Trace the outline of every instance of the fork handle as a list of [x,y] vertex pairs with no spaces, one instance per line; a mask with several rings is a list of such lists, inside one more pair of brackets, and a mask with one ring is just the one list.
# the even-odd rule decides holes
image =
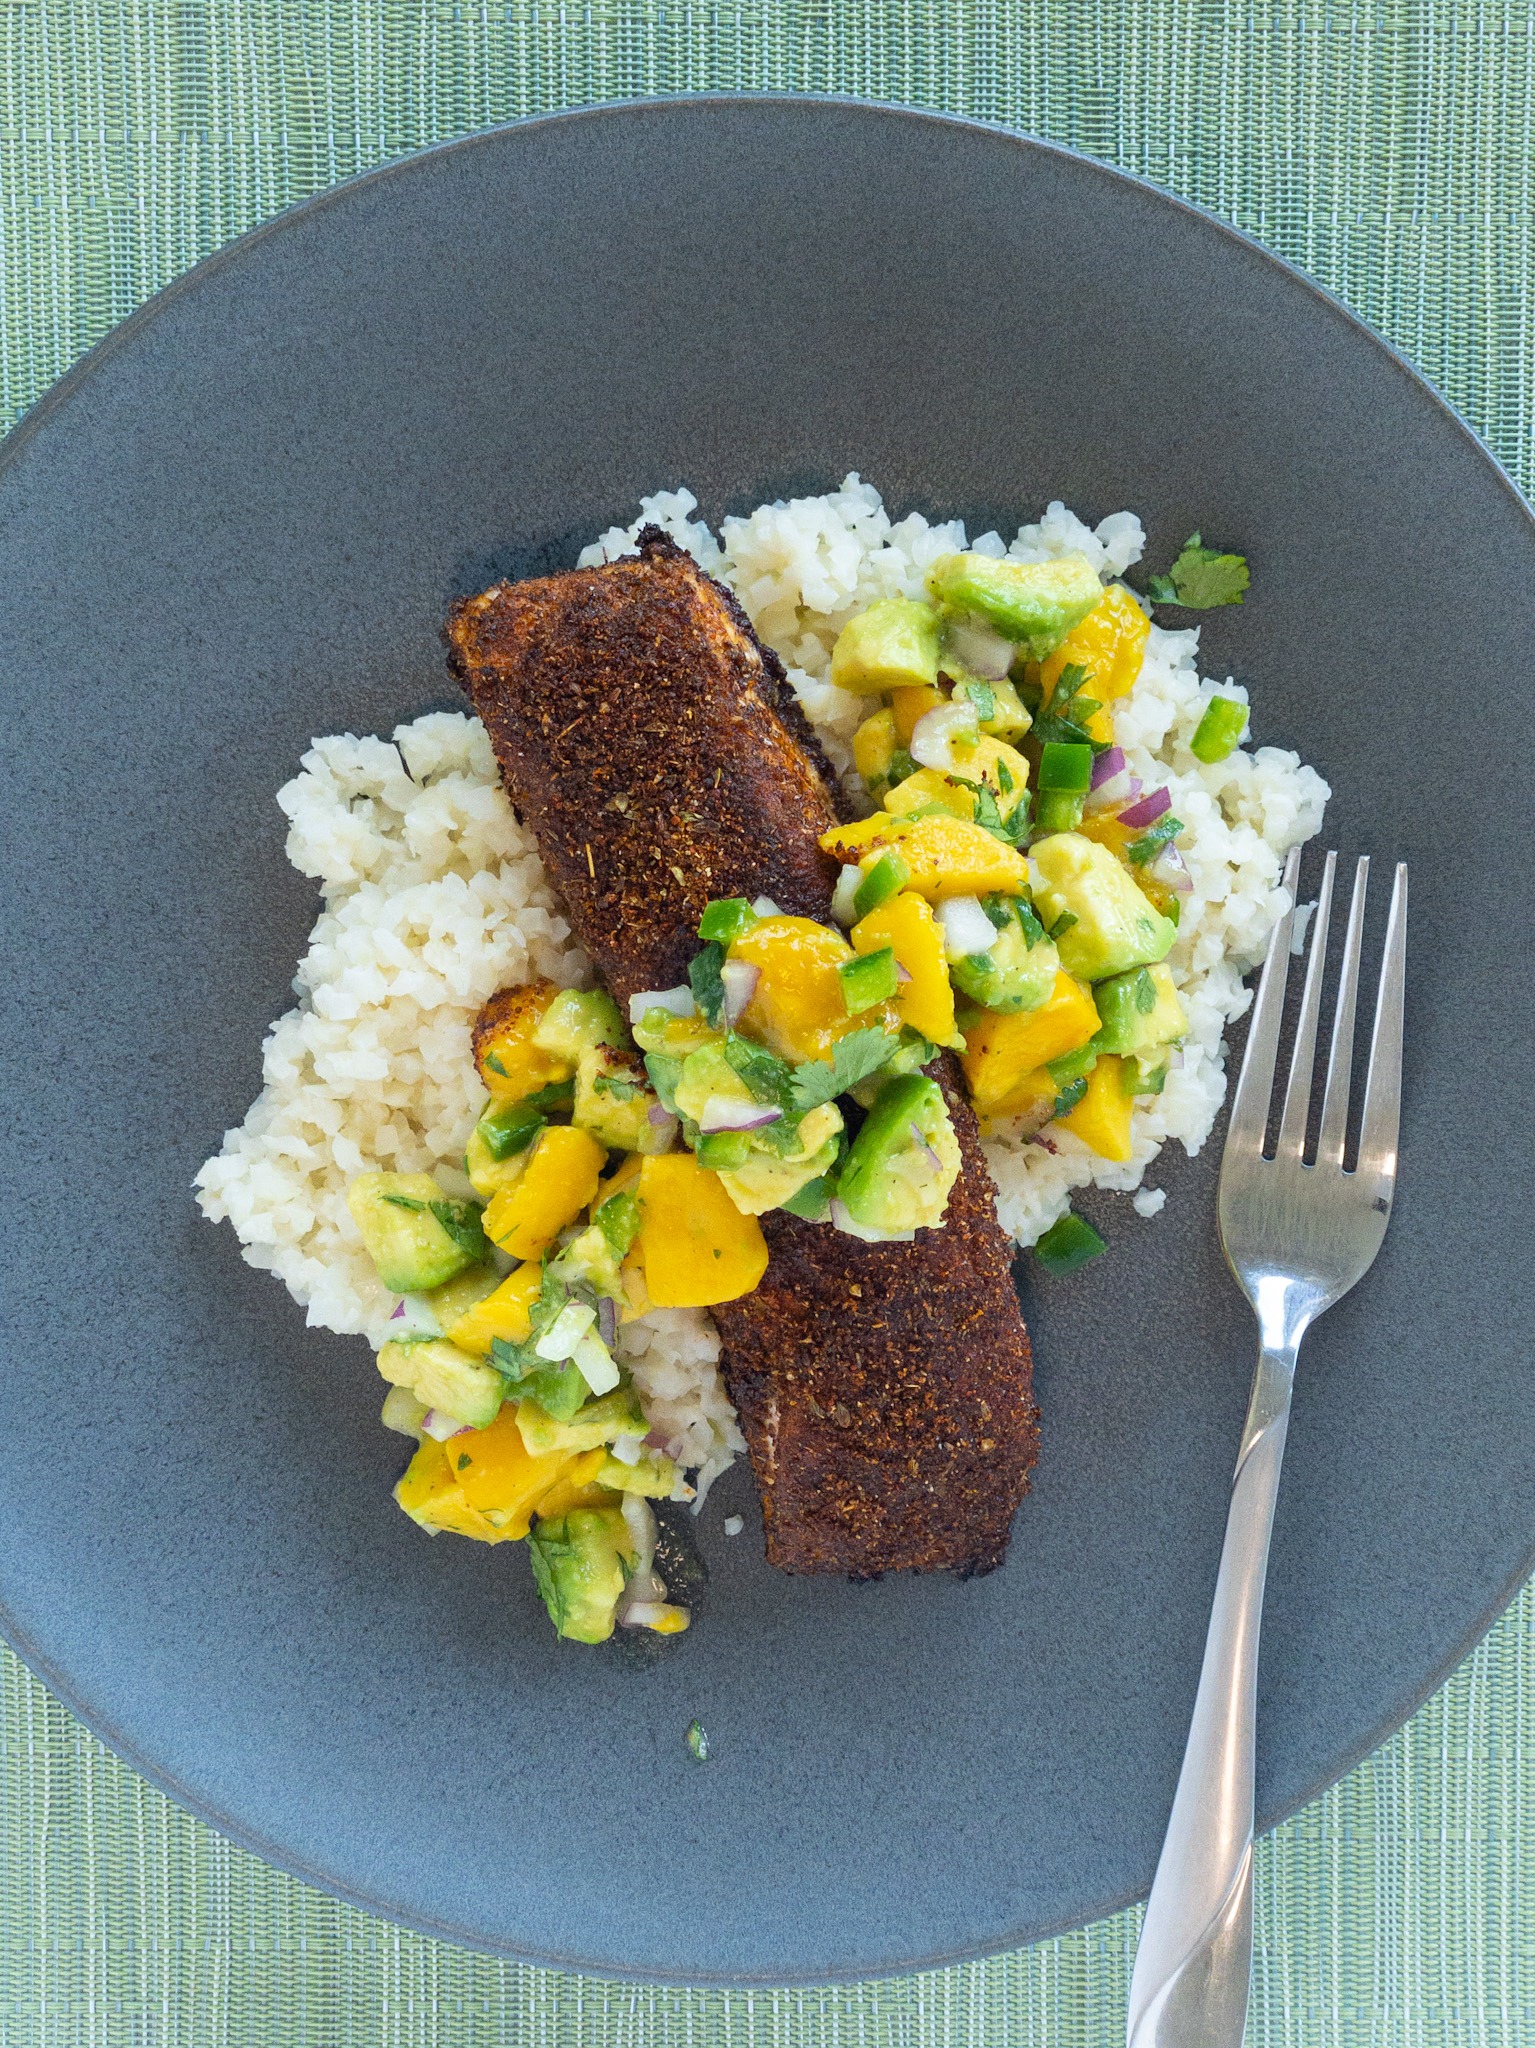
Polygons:
[[1169,1823],[1147,1906],[1130,1989],[1128,2048],[1240,2048],[1249,1994],[1252,1940],[1251,1895],[1256,1682],[1261,1611],[1274,1508],[1288,1423],[1295,1359],[1294,1349],[1261,1349],[1233,1484],[1221,1560],[1195,1706]]

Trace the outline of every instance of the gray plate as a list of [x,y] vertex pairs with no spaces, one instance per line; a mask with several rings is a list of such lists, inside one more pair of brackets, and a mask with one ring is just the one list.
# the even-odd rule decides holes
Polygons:
[[[1254,682],[1260,740],[1298,746],[1335,784],[1330,841],[1416,862],[1401,1202],[1375,1271],[1308,1339],[1278,1525],[1265,1642],[1259,1799],[1266,1823],[1296,1808],[1394,1727],[1488,1624],[1530,1564],[1535,1422],[1516,1307],[1528,1189],[1527,669],[1535,634],[1535,527],[1504,477],[1425,387],[1343,311],[1247,242],[1149,189],[1045,146],[930,117],[835,102],[658,103],[538,121],[420,156],[305,205],[196,270],[103,343],[9,441],[0,480],[3,720],[6,1428],[0,1438],[0,1591],[9,1638],[91,1727],[179,1800],[275,1862],[396,1919],[476,1945],[593,1969],[703,1982],[813,1979],[899,1970],[1012,1945],[1106,1912],[1148,1885],[1190,1705],[1254,1336],[1214,1244],[1213,1151],[1157,1169],[1172,1198],[1155,1226],[1105,1207],[1113,1254],[1068,1283],[1022,1282],[1037,1345],[1046,1448],[1004,1572],[979,1582],[815,1583],[769,1573],[744,1473],[704,1517],[714,1589],[700,1624],[662,1667],[642,1674],[552,1639],[520,1555],[420,1537],[389,1501],[401,1447],[376,1424],[380,1387],[363,1345],[321,1334],[192,1207],[191,1175],[257,1090],[261,1034],[284,1003],[314,898],[284,863],[275,792],[314,733],[380,730],[450,696],[438,633],[447,600],[496,576],[559,566],[650,488],[691,482],[710,516],[862,470],[895,506],[1012,525],[1058,495],[1091,516],[1138,507],[1162,562],[1194,525],[1252,555],[1251,603],[1208,619],[1204,667]],[[716,1749],[701,1769],[681,1741],[698,1714]],[[722,1539],[721,1508],[747,1512],[746,1536]]]

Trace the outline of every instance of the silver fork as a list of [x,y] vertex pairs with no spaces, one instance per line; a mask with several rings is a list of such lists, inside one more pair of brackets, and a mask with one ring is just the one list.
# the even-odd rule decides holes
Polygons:
[[[1356,1167],[1343,1169],[1368,859],[1357,862],[1314,1165],[1304,1161],[1336,855],[1329,852],[1317,902],[1296,1037],[1274,1158],[1264,1158],[1294,913],[1284,915],[1271,937],[1230,1119],[1218,1187],[1222,1249],[1259,1322],[1260,1351],[1233,1482],[1226,1532],[1190,1733],[1137,1950],[1129,2000],[1128,2048],[1240,2048],[1248,2002],[1252,1943],[1252,1854],[1256,1675],[1263,1589],[1298,1348],[1311,1321],[1348,1291],[1374,1262],[1389,1219],[1397,1165],[1407,893],[1406,865],[1397,866],[1373,1028]],[[1284,876],[1293,903],[1300,856],[1292,852]]]

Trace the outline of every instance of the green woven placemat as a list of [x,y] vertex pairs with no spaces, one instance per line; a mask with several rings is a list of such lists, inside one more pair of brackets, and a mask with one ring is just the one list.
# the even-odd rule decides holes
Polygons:
[[[9,423],[90,343],[193,260],[299,197],[404,151],[532,111],[638,94],[707,89],[837,91],[918,103],[1038,132],[1139,172],[1233,220],[1317,276],[1406,351],[1475,425],[1528,491],[1535,476],[1535,10],[1532,0],[1316,0],[1271,7],[1206,0],[784,0],[0,0],[0,423]],[[1121,2040],[1134,1914],[1015,1955],[906,1980],[821,1992],[692,1993],[613,1985],[477,1957],[372,1920],[272,1871],[190,1819],[103,1751],[7,1653],[0,1660],[0,2048],[710,2048],[1104,2048]],[[1260,1846],[1253,2042],[1265,2048],[1528,2048],[1535,2040],[1535,1593],[1530,1588],[1440,1695],[1347,1780]]]

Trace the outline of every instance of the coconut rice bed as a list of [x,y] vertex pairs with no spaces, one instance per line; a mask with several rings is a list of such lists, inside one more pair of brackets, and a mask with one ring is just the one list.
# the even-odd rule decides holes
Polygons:
[[[391,741],[347,735],[318,739],[277,799],[290,820],[288,859],[321,884],[323,906],[293,984],[299,1003],[276,1022],[263,1048],[263,1092],[197,1176],[198,1199],[208,1217],[233,1223],[248,1262],[278,1275],[315,1325],[381,1342],[398,1299],[381,1286],[345,1202],[347,1183],[361,1171],[434,1172],[449,1192],[467,1194],[462,1152],[486,1099],[470,1053],[470,1025],[495,990],[542,974],[561,986],[588,985],[592,970],[500,785],[485,730],[469,715],[437,712],[398,727]],[[1200,679],[1197,632],[1152,627],[1140,678],[1114,708],[1115,740],[1147,788],[1165,782],[1185,829],[1177,840],[1192,879],[1169,964],[1189,1021],[1182,1057],[1161,1094],[1135,1103],[1130,1160],[1111,1164],[1057,1125],[1044,1142],[998,1126],[984,1141],[1001,1221],[1021,1246],[1034,1243],[1086,1184],[1137,1193],[1135,1208],[1151,1216],[1166,1198],[1140,1184],[1164,1143],[1175,1138],[1191,1156],[1206,1140],[1225,1093],[1223,1030],[1252,1000],[1244,984],[1286,902],[1279,879],[1287,851],[1319,831],[1329,787],[1290,750],[1241,747],[1214,767],[1196,760],[1189,744],[1212,694],[1247,700],[1239,685]],[[1145,536],[1134,514],[1116,513],[1091,530],[1057,502],[1008,545],[994,532],[969,541],[960,522],[891,521],[876,490],[853,476],[827,496],[765,505],[710,532],[686,489],[646,498],[632,526],[612,530],[581,555],[583,567],[632,552],[641,525],[659,524],[737,594],[760,636],[779,652],[806,713],[856,805],[871,808],[852,763],[850,739],[868,704],[828,682],[832,646],[848,618],[883,596],[922,596],[925,571],[939,554],[965,549],[1032,562],[1079,550],[1109,579],[1139,560]],[[621,1328],[619,1348],[648,1416],[703,1495],[744,1445],[718,1371],[719,1341],[704,1311],[661,1309]]]

